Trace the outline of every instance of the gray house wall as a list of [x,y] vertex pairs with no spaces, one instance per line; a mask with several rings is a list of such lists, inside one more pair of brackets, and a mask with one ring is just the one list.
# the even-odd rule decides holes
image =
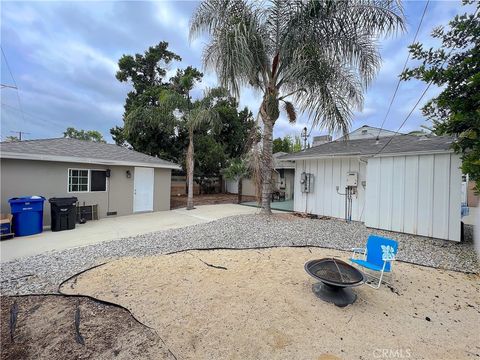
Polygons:
[[[68,197],[76,196],[81,204],[98,204],[99,218],[107,217],[107,212],[117,212],[117,215],[127,215],[133,213],[133,199],[134,167],[57,162],[10,159],[1,159],[0,166],[0,184],[1,196],[0,209],[3,214],[11,211],[7,200],[13,197],[32,195],[41,195],[47,199],[51,197]],[[69,193],[67,189],[68,183],[68,168],[85,169],[111,170],[111,174],[107,184],[107,192],[75,192]],[[154,211],[168,210],[170,206],[170,186],[171,170],[156,168],[154,174]],[[50,226],[50,204],[46,200],[44,208],[44,226]],[[128,169],[132,176],[128,179],[126,175]]]
[[[170,210],[170,203],[171,181],[171,169],[166,169],[156,168],[154,172],[154,211]],[[130,203],[132,206],[133,202],[133,194],[132,196],[132,200]]]

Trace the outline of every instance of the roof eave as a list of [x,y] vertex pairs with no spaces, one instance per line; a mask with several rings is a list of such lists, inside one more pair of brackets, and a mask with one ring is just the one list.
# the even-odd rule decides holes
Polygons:
[[1,152],[0,158],[10,159],[29,160],[45,161],[60,162],[81,163],[92,164],[104,165],[119,166],[130,166],[147,167],[171,169],[181,170],[181,166],[174,164],[166,164],[142,162],[128,161],[110,160],[102,159],[86,158],[63,156],[59,156],[39,154],[13,153],[14,152]]
[[391,153],[369,154],[361,154],[357,153],[347,154],[316,154],[294,157],[295,156],[289,157],[285,157],[281,160],[297,161],[295,160],[306,160],[326,158],[336,158],[359,157],[386,157],[397,156],[420,155],[438,154],[445,153],[452,153],[454,152],[451,148],[446,150],[431,150],[404,152]]

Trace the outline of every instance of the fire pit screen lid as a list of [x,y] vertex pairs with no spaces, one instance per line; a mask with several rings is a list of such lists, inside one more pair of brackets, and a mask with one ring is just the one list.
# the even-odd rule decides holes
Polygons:
[[311,260],[305,264],[305,269],[307,273],[316,279],[329,284],[341,286],[350,286],[358,284],[364,280],[363,274],[355,268],[347,263],[341,260],[333,258],[327,258],[323,259]]

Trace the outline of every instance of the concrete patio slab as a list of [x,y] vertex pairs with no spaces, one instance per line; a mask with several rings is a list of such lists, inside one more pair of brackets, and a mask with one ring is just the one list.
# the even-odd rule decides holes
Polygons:
[[85,224],[77,224],[74,230],[55,232],[48,230],[40,234],[4,240],[0,243],[0,261],[4,262],[24,257],[40,254],[46,252],[84,246],[111,240],[164,230],[184,227],[216,220],[222,218],[235,215],[258,213],[260,209],[233,204],[220,204],[199,206],[192,210],[180,209],[107,218],[96,221],[90,221]]
[[[271,209],[274,210],[278,210],[282,211],[293,212],[294,211],[293,200],[287,200],[285,201],[280,201],[272,202],[271,205]],[[249,202],[243,202],[242,205],[251,206],[259,208],[261,206],[255,201],[251,201]]]

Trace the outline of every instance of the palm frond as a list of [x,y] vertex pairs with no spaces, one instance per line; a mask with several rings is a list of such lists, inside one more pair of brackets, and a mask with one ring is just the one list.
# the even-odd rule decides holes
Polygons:
[[284,109],[291,124],[295,123],[297,118],[296,111],[294,106],[291,102],[287,101],[284,101]]
[[231,90],[234,95],[239,96],[240,87],[249,84],[256,87],[261,87],[265,82],[261,74],[267,63],[267,58],[265,48],[264,33],[262,18],[262,13],[246,2],[241,0],[230,1],[226,0],[208,0],[201,3],[195,13],[190,25],[190,37],[194,38],[204,33],[210,34],[211,39],[210,44],[204,49],[203,62],[205,67],[216,71],[222,86]]

